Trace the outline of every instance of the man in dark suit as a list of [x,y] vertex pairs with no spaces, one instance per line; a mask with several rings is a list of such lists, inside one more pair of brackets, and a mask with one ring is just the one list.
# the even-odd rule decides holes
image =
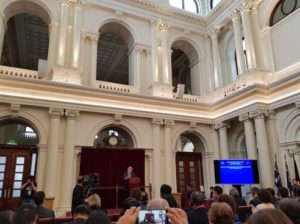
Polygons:
[[73,190],[72,197],[72,205],[71,210],[72,214],[74,214],[75,208],[79,205],[84,204],[86,202],[85,197],[83,184],[84,180],[84,178],[83,176],[79,176],[77,179],[77,183]]
[[87,219],[88,219],[89,213],[90,215],[90,210],[87,206],[82,204],[82,205],[77,206],[75,209],[74,216],[74,220],[70,222],[66,223],[67,224],[85,224]]
[[125,194],[125,197],[128,197],[130,192],[128,192],[129,188],[128,190],[128,181],[129,179],[137,177],[133,171],[133,167],[131,166],[130,166],[126,169],[128,170],[124,173],[123,174],[122,176],[123,190]]
[[36,213],[39,219],[40,218],[53,218],[54,220],[55,216],[54,211],[50,209],[43,207],[43,205],[45,198],[45,193],[43,191],[39,191],[34,194],[34,201],[36,205]]

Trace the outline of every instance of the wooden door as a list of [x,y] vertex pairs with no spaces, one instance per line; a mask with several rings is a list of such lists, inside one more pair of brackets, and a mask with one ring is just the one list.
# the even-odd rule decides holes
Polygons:
[[202,170],[202,162],[201,153],[179,152],[176,155],[176,165],[177,187],[177,191],[181,193],[182,195],[182,207],[186,207],[188,206],[187,195],[188,191],[200,191],[200,186],[203,185]]
[[[22,184],[26,182],[30,175],[31,170],[33,167],[31,161],[32,154],[32,150],[28,149],[19,149],[19,147],[15,148],[0,148],[0,211],[12,208],[18,207],[21,203],[21,188]],[[35,170],[35,164],[34,167]]]

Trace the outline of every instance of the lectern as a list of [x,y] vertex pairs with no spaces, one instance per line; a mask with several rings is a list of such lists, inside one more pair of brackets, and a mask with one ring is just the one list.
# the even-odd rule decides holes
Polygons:
[[128,192],[130,193],[133,188],[140,187],[141,181],[142,180],[138,177],[136,177],[128,179]]

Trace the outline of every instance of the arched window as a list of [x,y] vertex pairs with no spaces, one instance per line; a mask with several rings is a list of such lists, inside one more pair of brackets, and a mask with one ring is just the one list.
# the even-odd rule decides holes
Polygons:
[[186,10],[190,12],[197,13],[199,13],[199,8],[198,4],[196,0],[170,0],[170,5],[172,6]]
[[300,7],[300,0],[280,0],[274,8],[270,19],[270,26],[272,26],[290,14]]
[[212,9],[218,5],[222,0],[211,0],[210,5],[211,9]]

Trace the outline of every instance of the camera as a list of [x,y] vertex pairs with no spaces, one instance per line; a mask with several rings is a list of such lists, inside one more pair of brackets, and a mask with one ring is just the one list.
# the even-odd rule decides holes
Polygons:
[[168,224],[168,218],[166,215],[167,211],[164,209],[160,209],[158,210],[140,210],[138,215],[137,224]]
[[83,184],[86,186],[90,187],[94,187],[99,185],[99,181],[100,177],[99,173],[92,173],[94,174],[83,175]]

